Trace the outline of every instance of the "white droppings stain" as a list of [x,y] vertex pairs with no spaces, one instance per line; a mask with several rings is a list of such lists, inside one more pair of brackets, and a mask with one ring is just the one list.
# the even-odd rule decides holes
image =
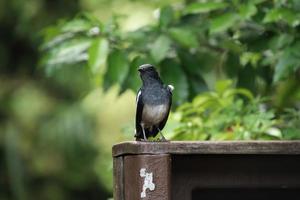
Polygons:
[[153,182],[153,173],[151,172],[152,173],[147,173],[145,168],[141,168],[140,171],[140,177],[144,178],[143,188],[141,194],[141,198],[145,198],[146,196],[146,191],[148,188],[151,192],[152,191],[155,189],[155,184]]

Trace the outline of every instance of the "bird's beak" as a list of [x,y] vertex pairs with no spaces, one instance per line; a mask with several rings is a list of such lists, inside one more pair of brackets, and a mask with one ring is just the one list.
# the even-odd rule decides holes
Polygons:
[[142,69],[138,69],[139,72],[142,72]]

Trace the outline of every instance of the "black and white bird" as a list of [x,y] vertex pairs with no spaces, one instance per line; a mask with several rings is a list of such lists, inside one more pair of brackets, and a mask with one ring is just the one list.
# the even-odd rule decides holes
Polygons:
[[136,115],[136,132],[135,136],[137,141],[147,141],[148,137],[155,137],[159,132],[161,135],[161,141],[167,141],[161,132],[164,127],[167,121],[172,102],[172,96],[173,86],[169,85],[165,86],[160,78],[158,73],[153,65],[147,64],[139,66],[138,71],[140,72],[140,76],[142,80],[142,87],[139,89],[136,100],[137,104]]

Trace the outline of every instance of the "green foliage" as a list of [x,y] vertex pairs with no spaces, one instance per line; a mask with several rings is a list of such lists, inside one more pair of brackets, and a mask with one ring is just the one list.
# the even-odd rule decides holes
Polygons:
[[153,58],[155,62],[159,62],[165,58],[171,47],[171,41],[167,36],[161,35],[155,41],[152,47],[151,48],[150,53]]
[[[102,66],[107,58],[103,58],[109,46],[105,40],[94,39],[95,35],[101,34],[99,33],[101,24],[95,19],[89,15],[85,14],[79,16],[75,19],[71,21],[67,22],[64,20],[60,21],[56,26],[49,27],[43,31],[43,34],[45,39],[45,43],[41,47],[41,51],[46,52],[43,56],[41,60],[41,65],[45,66],[49,75],[55,72],[55,70],[63,67],[89,61],[92,72],[99,68],[102,63]],[[99,51],[103,51],[101,53],[102,56],[98,57]]]
[[[299,14],[300,9],[296,1],[211,1],[207,2],[195,2],[178,7],[167,6],[160,9],[160,13],[156,23],[143,27],[131,32],[121,32],[118,17],[113,18],[109,23],[103,24],[92,17],[84,15],[78,16],[71,20],[59,23],[50,30],[56,34],[48,34],[49,30],[45,32],[45,37],[44,60],[43,65],[47,71],[58,66],[62,67],[72,63],[88,63],[92,73],[100,80],[104,79],[104,88],[108,88],[116,84],[122,87],[121,93],[127,89],[137,89],[139,82],[132,81],[132,77],[137,76],[136,70],[134,70],[137,58],[141,58],[147,63],[154,63],[163,73],[171,84],[179,83],[187,91],[178,93],[175,99],[176,105],[195,96],[199,92],[213,88],[217,79],[221,77],[227,77],[237,81],[237,86],[245,87],[250,90],[256,95],[274,95],[274,100],[280,98],[271,92],[271,88],[278,87],[282,82],[299,73],[299,66],[300,58],[298,54],[299,44]],[[167,62],[169,66],[176,62],[176,73],[171,70],[163,70]],[[178,72],[184,77],[194,77],[189,79],[178,77]],[[97,34],[91,34],[94,30],[98,30]]]
[[227,3],[223,2],[195,2],[197,3],[192,3],[185,8],[184,12],[187,14],[194,14],[205,13],[220,9],[223,9],[227,7]]
[[[137,90],[140,83],[137,76],[136,69],[141,63],[153,63],[158,67],[165,82],[175,85],[174,101],[176,107],[191,98],[193,102],[182,104],[174,115],[180,116],[180,126],[174,133],[174,139],[239,139],[294,138],[295,130],[277,128],[279,121],[287,121],[275,116],[275,112],[287,106],[283,104],[287,98],[294,103],[298,100],[299,87],[287,94],[273,91],[281,91],[282,84],[287,88],[293,88],[300,80],[294,77],[299,71],[300,62],[299,49],[299,8],[295,1],[286,2],[276,1],[248,1],[241,3],[237,1],[212,1],[210,2],[194,2],[178,8],[167,6],[160,9],[160,14],[155,24],[149,25],[132,32],[122,32],[119,28],[118,17],[106,24],[102,24],[93,18],[82,15],[77,17],[65,24],[59,24],[56,28],[57,35],[44,44],[51,43],[62,35],[64,30],[79,30],[79,36],[75,34],[64,42],[55,45],[45,51],[45,55],[51,54],[56,59],[71,52],[74,54],[73,62],[78,63],[83,56],[86,60],[93,74],[103,80],[103,87],[106,89],[116,84],[120,85],[121,93],[127,89]],[[236,87],[244,87],[247,89],[237,89],[231,88],[232,82],[215,82],[221,77],[229,77],[236,82]],[[68,49],[64,50],[64,45],[77,40],[77,50],[72,51]],[[264,102],[253,96],[273,96],[272,101]],[[278,106],[266,111],[261,109],[261,105],[266,106],[270,103]],[[51,67],[51,58],[46,56],[45,63],[46,69]],[[79,29],[71,27],[79,22],[83,22]],[[91,30],[99,30],[98,34],[91,35]],[[73,56],[66,56],[65,63],[69,64],[68,59]],[[285,81],[292,78],[293,82]],[[210,92],[203,92],[208,90],[215,90]],[[64,63],[59,64],[64,68]]]
[[284,115],[283,115],[281,120],[282,120],[281,128],[283,129],[283,133],[284,139],[300,139],[300,134],[299,136],[300,128],[300,111],[298,110],[290,109],[286,109]]
[[297,73],[297,71],[300,67],[300,54],[299,50],[300,46],[300,42],[298,40],[298,42],[290,46],[284,51],[279,59],[277,65],[276,63],[275,70],[274,81],[276,82],[284,78],[288,78],[291,74],[296,73]]
[[106,59],[108,55],[109,51],[109,42],[104,38],[101,38],[94,40],[90,47],[88,52],[89,58],[88,63],[90,68],[93,73],[97,73],[98,72],[103,73],[104,70],[106,65]]
[[106,72],[104,78],[105,76],[104,83],[104,87],[107,88],[112,85],[116,83],[124,84],[123,83],[127,75],[129,70],[129,66],[125,52],[123,52],[119,50],[114,50],[116,51],[111,52],[108,58],[108,68]]
[[274,135],[269,134],[271,129],[276,122],[274,119],[274,110],[265,111],[259,107],[261,100],[254,98],[249,90],[237,88],[238,89],[232,88],[232,82],[228,80],[217,82],[215,90],[210,92],[203,93],[195,97],[192,102],[181,105],[174,114],[177,115],[180,122],[179,125],[174,132],[173,138],[181,140],[182,138],[192,140],[231,140],[264,139],[268,136],[279,139],[281,138],[281,133]]
[[[97,191],[97,198],[104,199],[112,189],[112,179],[111,144],[125,139],[118,129],[134,117],[134,98],[132,93],[116,97],[116,87],[122,93],[129,89],[136,91],[141,83],[137,73],[137,66],[146,63],[152,63],[157,66],[165,82],[175,86],[173,108],[179,107],[171,116],[164,131],[177,127],[168,138],[184,140],[271,139],[300,139],[300,125],[299,102],[300,98],[299,61],[299,17],[300,5],[298,0],[285,1],[281,0],[268,1],[264,0],[227,1],[223,0],[191,1],[170,0],[164,1],[141,1],[77,0],[73,1],[65,0],[54,1],[38,0],[21,1],[17,0],[0,1],[0,67],[1,74],[0,95],[0,138],[0,175],[5,181],[0,182],[0,199],[41,199],[50,200],[85,198],[92,199]],[[155,11],[155,19],[149,24],[134,31],[124,31],[124,11],[134,4],[139,4],[137,12],[127,13],[134,18],[134,25],[138,24],[141,19],[138,14],[160,5],[166,5]],[[109,15],[113,6],[118,15],[106,21],[99,21],[98,16]],[[97,19],[88,13],[79,14],[72,18],[79,10],[88,10],[97,15]],[[94,90],[95,86],[110,90],[104,95],[98,90]],[[38,58],[42,70],[46,72],[47,78],[36,67]],[[130,125],[128,138],[133,139],[133,127]],[[53,23],[58,22],[40,32],[41,28]],[[234,81],[217,81],[229,78]],[[178,3],[171,5],[170,1]]]
[[233,13],[223,13],[225,14],[216,17],[211,20],[211,23],[209,31],[210,31],[210,34],[221,33],[227,30],[237,23],[239,16],[237,14]]
[[273,109],[267,109],[264,101],[258,98],[254,98],[249,90],[238,88],[232,88],[232,82],[228,80],[226,81],[219,81],[214,91],[203,93],[195,97],[192,102],[185,103],[179,107],[173,114],[178,122],[178,124],[170,137],[175,140],[239,140],[284,139],[296,139],[300,138],[299,132],[300,130],[299,126],[300,112],[293,109],[287,110],[287,113],[277,118]]

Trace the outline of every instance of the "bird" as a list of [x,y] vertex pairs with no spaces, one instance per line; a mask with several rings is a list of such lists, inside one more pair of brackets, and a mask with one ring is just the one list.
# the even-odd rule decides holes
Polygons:
[[136,118],[135,137],[137,141],[148,141],[148,137],[155,137],[159,132],[161,136],[160,141],[167,141],[161,132],[165,125],[167,121],[169,114],[172,102],[172,94],[174,87],[171,85],[164,85],[157,71],[153,65],[149,64],[144,64],[138,67],[139,74],[142,81],[142,85],[137,94],[136,101],[137,106],[136,109]]

